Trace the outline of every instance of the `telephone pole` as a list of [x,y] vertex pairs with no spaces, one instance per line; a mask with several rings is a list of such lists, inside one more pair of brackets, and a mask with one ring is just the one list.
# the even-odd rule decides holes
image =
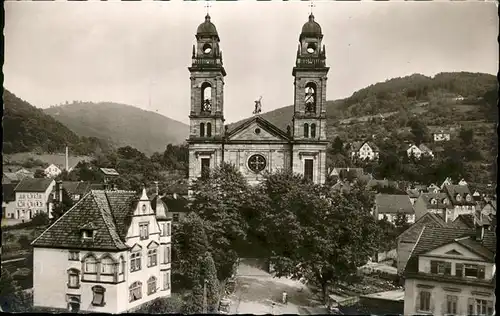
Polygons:
[[206,286],[208,282],[205,278],[203,288],[203,314],[207,314],[207,290]]

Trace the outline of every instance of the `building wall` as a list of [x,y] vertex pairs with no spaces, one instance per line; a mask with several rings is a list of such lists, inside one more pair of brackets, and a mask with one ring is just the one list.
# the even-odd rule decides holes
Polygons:
[[313,143],[309,144],[296,144],[293,146],[292,163],[292,172],[303,175],[304,173],[304,159],[314,159],[313,178],[313,182],[316,183],[321,184],[325,183],[326,179],[326,144],[318,144]]
[[201,158],[210,158],[210,165],[211,169],[219,166],[222,161],[222,145],[214,143],[213,144],[207,143],[201,143],[197,144],[189,144],[189,180],[192,181],[201,176]]
[[15,214],[15,219],[21,219],[30,220],[30,213],[33,217],[34,214],[43,212],[48,213],[50,219],[52,216],[51,210],[47,203],[49,196],[51,193],[55,184],[55,181],[52,181],[48,187],[45,192],[16,192],[15,195],[16,199]]
[[16,202],[14,201],[6,202],[2,201],[2,209],[3,211],[2,216],[6,218],[15,218],[16,208]]
[[446,313],[447,295],[453,295],[458,297],[457,304],[457,315],[468,315],[468,302],[469,298],[479,299],[492,301],[495,306],[495,300],[494,289],[480,286],[461,285],[453,283],[445,283],[437,281],[428,280],[406,279],[405,286],[404,315],[424,314],[428,314],[430,313],[419,312],[420,291],[429,291],[431,294],[430,311],[434,316],[443,315]]
[[62,173],[62,170],[58,167],[52,164],[44,170],[45,173],[47,177],[55,177]]

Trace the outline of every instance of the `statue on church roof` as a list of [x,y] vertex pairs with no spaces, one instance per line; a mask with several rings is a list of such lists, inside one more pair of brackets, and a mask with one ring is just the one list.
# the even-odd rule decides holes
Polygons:
[[253,112],[253,114],[257,114],[261,113],[261,104],[262,96],[260,96],[259,100],[256,100],[255,103],[255,108]]

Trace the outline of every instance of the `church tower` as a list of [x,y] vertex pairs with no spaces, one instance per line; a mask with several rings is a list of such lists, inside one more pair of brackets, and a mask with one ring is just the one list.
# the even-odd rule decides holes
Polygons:
[[326,179],[326,151],[328,143],[326,137],[326,94],[327,76],[329,69],[326,65],[326,54],[325,47],[322,43],[323,35],[320,25],[316,22],[314,14],[310,13],[308,22],[303,25],[299,40],[295,66],[293,70],[295,93],[294,97],[293,136],[293,172],[302,174],[316,183],[324,183]]
[[196,35],[196,43],[193,47],[192,54],[192,65],[188,68],[190,72],[191,88],[190,131],[188,142],[189,146],[189,178],[192,180],[201,176],[210,169],[214,168],[222,162],[222,143],[224,132],[223,99],[224,78],[226,74],[222,61],[222,52],[220,48],[220,40],[215,26],[211,21],[211,17],[207,14],[203,23],[199,25]]

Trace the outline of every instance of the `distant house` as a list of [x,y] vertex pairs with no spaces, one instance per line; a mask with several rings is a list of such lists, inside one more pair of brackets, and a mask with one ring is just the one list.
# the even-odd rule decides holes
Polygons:
[[55,180],[46,178],[24,178],[15,186],[15,194],[16,206],[14,216],[15,219],[30,220],[35,214],[42,213],[47,213],[50,219],[52,216],[52,205],[50,202],[52,191],[55,185]]
[[406,192],[408,194],[411,204],[414,205],[416,201],[422,192],[418,190],[414,189],[407,189]]
[[462,178],[458,183],[458,185],[465,186],[469,184],[465,181],[466,180]]
[[21,180],[19,176],[19,175],[14,172],[3,172],[2,183],[3,184],[17,183]]
[[428,192],[431,193],[439,193],[441,189],[440,188],[440,187],[435,184],[430,184],[427,189]]
[[451,137],[451,134],[449,130],[447,130],[440,128],[432,128],[431,131],[433,138],[434,142],[449,141],[450,141]]
[[119,175],[119,174],[115,169],[111,168],[101,168],[99,169],[104,176],[104,183],[106,186],[106,187],[110,186],[111,183],[112,185],[113,180],[120,176]]
[[44,171],[45,175],[49,178],[53,178],[56,177],[62,173],[62,169],[58,166],[54,164],[50,164]]
[[375,197],[374,214],[377,219],[380,220],[386,217],[388,221],[394,223],[398,215],[399,214],[403,214],[406,216],[408,223],[413,223],[415,220],[415,213],[412,205],[408,195],[381,194],[377,194]]
[[449,177],[447,177],[443,182],[440,187],[441,189],[442,191],[446,185],[452,185],[453,183],[451,178]]
[[387,188],[398,189],[398,185],[396,181],[393,181],[385,179],[383,180],[371,179],[367,182],[366,187],[366,189],[371,190],[375,190],[378,188]]
[[424,227],[445,227],[448,225],[441,216],[433,213],[427,213],[419,219],[396,238],[397,244],[397,267],[398,273],[402,273],[404,271],[406,264],[415,245]]
[[407,150],[407,155],[409,158],[413,156],[417,159],[419,159],[424,156],[431,157],[429,158],[434,158],[434,154],[433,153],[428,147],[423,144],[418,145],[417,147],[415,144],[411,144]]
[[364,142],[356,142],[352,144],[351,149],[351,159],[370,160],[378,160],[380,151],[377,145],[372,142],[368,141]]
[[496,246],[496,236],[494,232],[488,231],[483,228],[468,229],[425,227],[422,232],[411,254],[404,271],[405,289],[404,315],[495,315],[495,298],[496,276],[495,262]]
[[8,184],[2,184],[2,218],[14,218],[15,214],[16,207],[15,198],[15,193],[14,189],[17,184],[15,183],[10,183]]
[[419,196],[414,204],[415,214],[415,218],[417,222],[422,217],[428,213],[432,213],[438,215],[446,222],[450,222],[455,219],[454,208],[447,194],[443,192],[444,193],[423,193]]
[[104,184],[95,184],[88,181],[60,181],[61,187],[62,188],[58,188],[66,191],[68,195],[74,203],[78,202],[83,196],[92,190],[104,190]]
[[166,195],[161,198],[163,202],[166,206],[167,217],[172,218],[172,223],[176,223],[186,216],[189,211],[188,205],[190,201],[185,197],[176,193]]
[[33,172],[28,170],[24,168],[21,168],[15,172],[18,176],[19,180],[21,180],[26,177],[33,178],[34,178],[34,174]]
[[454,208],[455,217],[461,214],[469,214],[475,212],[475,207],[476,203],[473,198],[468,186],[464,185],[445,185],[443,191],[446,192]]
[[460,215],[453,221],[452,226],[455,227],[465,229],[474,229],[479,226],[481,226],[491,230],[496,228],[496,222],[493,226],[493,219],[494,215],[486,215],[479,213],[481,212],[477,212],[473,214],[464,214]]

